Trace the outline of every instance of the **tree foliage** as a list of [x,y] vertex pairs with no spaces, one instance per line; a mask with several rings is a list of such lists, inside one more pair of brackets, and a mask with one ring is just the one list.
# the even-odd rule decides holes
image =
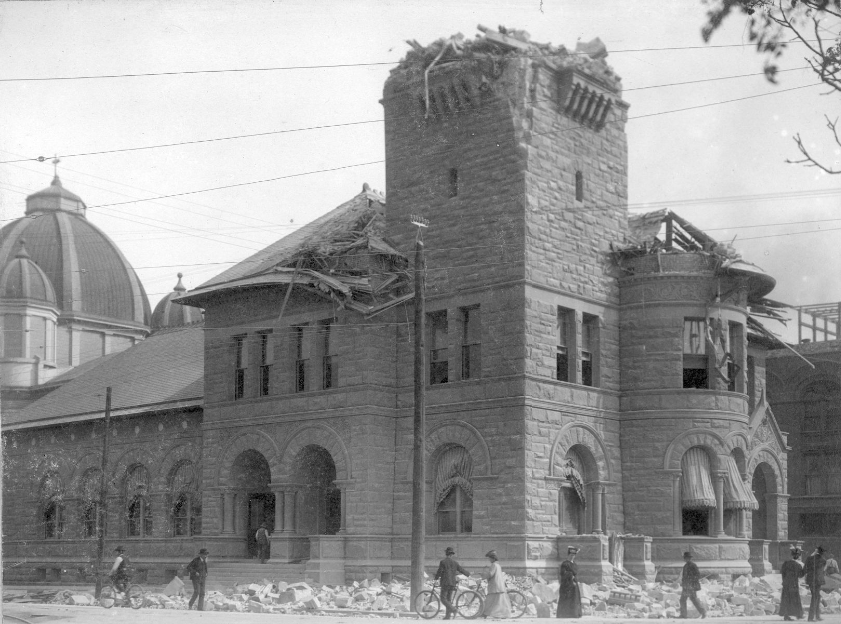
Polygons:
[[[807,63],[816,76],[835,93],[841,93],[841,0],[703,0],[708,7],[706,23],[702,29],[702,36],[707,43],[728,17],[734,14],[746,17],[750,41],[755,43],[757,52],[765,56],[764,70],[766,78],[773,83],[777,83],[778,61],[792,43],[802,44],[807,51]],[[801,154],[801,159],[787,162],[815,167],[831,174],[841,174],[841,168],[824,164],[811,155],[800,136],[796,133],[794,140]],[[837,119],[833,120],[826,116],[827,126],[837,148],[841,149]]]

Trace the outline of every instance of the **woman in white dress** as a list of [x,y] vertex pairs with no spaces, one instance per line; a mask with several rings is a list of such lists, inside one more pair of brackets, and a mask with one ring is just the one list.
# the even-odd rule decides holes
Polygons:
[[489,560],[489,565],[483,577],[487,580],[488,586],[483,615],[483,617],[502,618],[511,618],[511,605],[507,593],[504,576],[495,550],[491,550],[485,555]]

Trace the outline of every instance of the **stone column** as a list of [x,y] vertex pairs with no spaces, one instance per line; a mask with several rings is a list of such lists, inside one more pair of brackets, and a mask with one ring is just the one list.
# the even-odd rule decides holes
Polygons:
[[738,522],[737,537],[742,538],[747,538],[747,515],[750,511],[746,509],[738,509]]
[[602,520],[602,498],[604,491],[603,486],[598,482],[593,484],[591,489],[592,507],[592,533],[599,534],[603,533]]
[[340,527],[338,533],[339,534],[343,535],[347,533],[347,498],[348,486],[345,484],[336,483],[336,484],[340,491],[340,504],[341,508],[340,515]]
[[222,493],[222,508],[223,512],[222,519],[222,534],[234,534],[234,491],[231,489],[225,489]]
[[296,496],[297,492],[294,489],[288,488],[283,490],[283,496],[284,500],[283,507],[283,533],[289,534],[290,533],[297,533],[296,518]]
[[672,483],[672,526],[673,536],[681,536],[683,531],[681,489],[681,481],[682,471],[679,469],[666,471],[671,475]]
[[236,492],[235,499],[234,533],[241,535],[239,536],[245,537],[247,533],[249,495],[246,490],[241,490]]
[[714,526],[715,537],[725,537],[724,522],[724,502],[723,498],[724,486],[724,481],[727,476],[726,471],[715,471],[713,474],[714,487],[716,500],[715,517],[715,528]]
[[274,519],[273,533],[281,533],[283,529],[284,499],[284,493],[283,489],[277,486],[270,485],[275,498]]

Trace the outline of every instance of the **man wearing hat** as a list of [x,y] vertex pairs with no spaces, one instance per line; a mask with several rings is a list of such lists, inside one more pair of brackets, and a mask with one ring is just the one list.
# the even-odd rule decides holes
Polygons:
[[255,534],[255,538],[257,543],[258,557],[261,564],[265,564],[270,556],[269,551],[270,549],[269,534],[266,523],[262,523]]
[[197,556],[187,565],[186,569],[193,584],[194,591],[188,605],[188,610],[192,608],[194,603],[198,599],[197,610],[204,611],[204,606],[205,586],[208,568],[207,567],[207,557],[209,553],[206,548],[202,548]]
[[445,558],[441,560],[433,580],[438,581],[440,578],[441,594],[441,599],[446,609],[446,613],[444,619],[450,619],[456,615],[456,610],[453,604],[458,584],[456,577],[458,573],[468,576],[470,575],[454,558],[455,552],[452,547],[447,547],[445,551]]
[[114,587],[120,592],[125,592],[127,587],[131,580],[130,567],[130,562],[129,558],[125,553],[125,548],[122,545],[115,547],[114,551],[117,555],[109,576]]
[[811,598],[808,617],[808,621],[819,621],[823,619],[820,616],[821,592],[821,587],[825,582],[825,574],[826,560],[823,556],[824,550],[821,546],[817,546],[813,553],[807,559],[804,566],[806,583],[810,590],[811,594]]
[[680,618],[686,619],[688,617],[687,612],[687,600],[691,600],[692,603],[701,615],[701,618],[706,618],[706,611],[701,604],[697,596],[697,591],[701,590],[700,581],[700,572],[697,566],[692,560],[692,553],[687,551],[683,556],[685,563],[682,570],[681,579],[680,613]]

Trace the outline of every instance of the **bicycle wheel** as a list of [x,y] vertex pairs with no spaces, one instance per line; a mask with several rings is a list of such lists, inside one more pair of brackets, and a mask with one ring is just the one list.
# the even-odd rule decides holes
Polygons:
[[483,613],[484,607],[484,601],[482,597],[478,592],[471,590],[463,590],[457,597],[454,605],[458,614],[465,619],[474,619]]
[[418,593],[415,599],[414,610],[421,618],[430,619],[436,617],[440,610],[441,606],[440,600],[437,594],[429,590],[425,590]]
[[507,594],[511,605],[511,614],[512,618],[519,618],[525,613],[528,607],[528,601],[525,595],[519,591],[515,590],[507,590]]
[[137,584],[133,584],[128,587],[126,593],[128,604],[134,609],[138,609],[142,607],[144,602],[144,592],[143,587]]
[[116,595],[114,589],[109,585],[102,587],[99,599],[99,604],[103,607],[107,609],[113,607],[116,601]]

